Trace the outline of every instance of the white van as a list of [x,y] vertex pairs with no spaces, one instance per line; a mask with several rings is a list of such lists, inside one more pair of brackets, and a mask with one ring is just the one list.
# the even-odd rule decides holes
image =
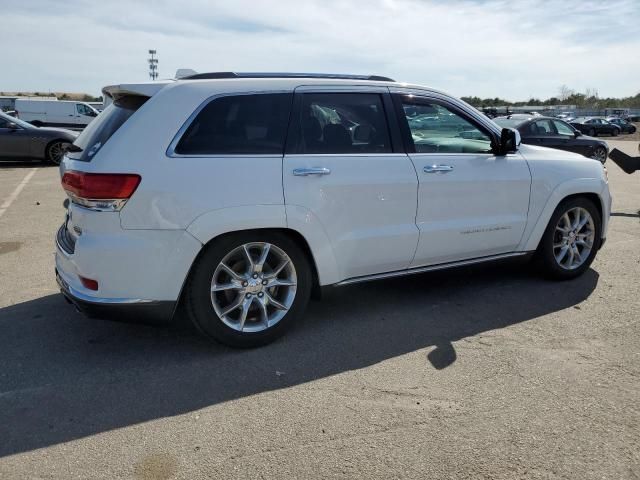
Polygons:
[[77,127],[85,127],[100,113],[86,102],[51,100],[38,100],[17,98],[15,101],[15,108],[17,117],[36,126]]

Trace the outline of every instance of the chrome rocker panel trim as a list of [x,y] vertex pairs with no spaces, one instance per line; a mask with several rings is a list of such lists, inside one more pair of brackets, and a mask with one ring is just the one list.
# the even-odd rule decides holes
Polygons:
[[441,270],[458,267],[472,265],[481,263],[531,255],[534,252],[511,252],[513,253],[501,254],[459,261],[439,264],[422,267],[417,267],[409,269],[356,277],[344,280],[335,284],[335,286],[343,286],[358,283],[378,280],[403,276]]

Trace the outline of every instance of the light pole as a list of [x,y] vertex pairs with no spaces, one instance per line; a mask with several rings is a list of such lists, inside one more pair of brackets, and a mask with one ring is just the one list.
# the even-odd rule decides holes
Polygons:
[[151,79],[152,80],[156,80],[158,76],[158,59],[155,57],[157,53],[155,49],[151,49],[147,51],[149,52],[150,58],[148,59],[149,67],[149,75]]

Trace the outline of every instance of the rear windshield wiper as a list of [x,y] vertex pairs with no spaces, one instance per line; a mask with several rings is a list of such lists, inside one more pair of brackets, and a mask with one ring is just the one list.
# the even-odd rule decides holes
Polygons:
[[83,149],[74,144],[70,144],[67,148],[66,152],[82,152],[83,150]]

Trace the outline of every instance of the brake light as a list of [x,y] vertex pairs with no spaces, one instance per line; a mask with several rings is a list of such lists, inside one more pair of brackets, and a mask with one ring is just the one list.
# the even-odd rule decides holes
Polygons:
[[97,210],[116,211],[120,210],[136,190],[141,180],[140,176],[136,174],[118,174],[88,173],[70,170],[64,173],[62,180],[62,186],[72,201],[85,207]]

